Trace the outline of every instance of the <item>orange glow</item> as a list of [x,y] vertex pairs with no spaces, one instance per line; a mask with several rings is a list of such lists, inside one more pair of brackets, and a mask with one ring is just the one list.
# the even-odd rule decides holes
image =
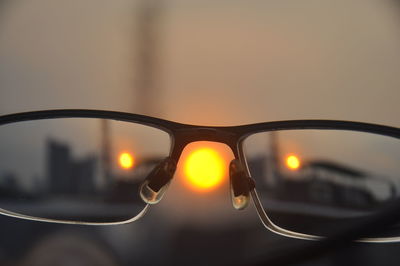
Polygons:
[[287,156],[286,160],[286,164],[289,169],[293,170],[297,170],[300,166],[300,162],[299,158],[295,155],[290,155],[288,156]]
[[124,152],[120,154],[119,159],[119,165],[124,169],[131,169],[134,165],[134,158],[131,154],[127,152]]
[[184,173],[187,178],[188,183],[193,187],[200,190],[209,190],[215,188],[220,185],[226,173],[226,166],[225,161],[223,157],[216,149],[202,146],[191,151],[184,161]]

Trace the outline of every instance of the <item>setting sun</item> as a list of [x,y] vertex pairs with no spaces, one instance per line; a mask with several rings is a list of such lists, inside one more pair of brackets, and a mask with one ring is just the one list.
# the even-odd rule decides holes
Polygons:
[[187,157],[184,163],[184,171],[185,175],[192,186],[199,189],[204,190],[208,190],[213,188],[217,186],[221,183],[223,178],[225,174],[225,162],[221,154],[214,149],[206,147],[207,148],[199,148],[192,151]]
[[286,160],[286,164],[289,169],[293,170],[297,170],[300,166],[300,162],[299,158],[295,155],[290,155],[288,156],[287,156]]
[[131,169],[133,167],[134,163],[134,158],[131,154],[127,152],[124,152],[120,154],[119,159],[119,165],[124,169]]

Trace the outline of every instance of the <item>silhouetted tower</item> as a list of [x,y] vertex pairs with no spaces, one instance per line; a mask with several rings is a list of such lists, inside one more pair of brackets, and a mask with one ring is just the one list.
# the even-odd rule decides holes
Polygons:
[[159,104],[158,100],[160,91],[157,80],[159,70],[158,65],[159,51],[158,47],[159,41],[159,20],[163,3],[159,0],[141,0],[139,4],[137,16],[137,45],[136,66],[137,70],[136,75],[136,82],[135,86],[136,90],[136,104],[137,110],[141,113],[152,115],[157,115],[159,112]]
[[269,147],[266,148],[269,150],[269,153],[267,157],[266,156],[267,164],[266,162],[267,167],[266,172],[266,181],[270,186],[274,186],[278,185],[280,176],[279,171],[280,173],[280,159],[278,139],[278,133],[273,131],[272,131],[268,134],[269,140]]
[[[137,71],[134,89],[136,89],[135,98],[136,111],[144,114],[155,115],[159,112],[159,106],[157,100],[159,97],[159,88],[157,83],[158,63],[158,22],[162,7],[162,1],[158,0],[141,0],[138,5],[138,11],[135,15],[137,27],[137,35],[135,35],[135,41],[138,47],[135,62]],[[101,120],[101,146],[102,168],[105,184],[107,187],[113,181],[112,172],[112,148],[110,124],[108,120]]]
[[111,150],[112,152],[111,146],[110,129],[109,125],[109,121],[105,119],[101,120],[101,164],[103,176],[104,185],[106,186],[110,184],[112,182],[111,171]]

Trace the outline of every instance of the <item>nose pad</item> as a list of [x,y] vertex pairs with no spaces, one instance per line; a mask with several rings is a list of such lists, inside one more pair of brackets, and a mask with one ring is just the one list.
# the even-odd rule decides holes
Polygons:
[[238,159],[235,159],[231,161],[229,168],[230,179],[231,195],[232,203],[234,208],[238,210],[244,209],[248,205],[249,201],[249,197],[250,191],[255,188],[254,182],[251,178],[247,177],[246,173],[242,165]]
[[177,165],[175,160],[174,160],[169,157],[167,157],[156,166],[150,173],[140,187],[140,195],[143,201],[149,204],[156,204],[161,200],[167,189],[176,170]]

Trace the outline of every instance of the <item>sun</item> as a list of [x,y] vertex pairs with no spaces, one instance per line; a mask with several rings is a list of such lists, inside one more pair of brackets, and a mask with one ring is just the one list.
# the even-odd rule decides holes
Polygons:
[[184,172],[188,182],[195,188],[199,189],[204,191],[212,189],[218,186],[222,181],[225,174],[225,162],[222,156],[216,149],[206,147],[202,147],[194,150],[187,156],[184,165]]

